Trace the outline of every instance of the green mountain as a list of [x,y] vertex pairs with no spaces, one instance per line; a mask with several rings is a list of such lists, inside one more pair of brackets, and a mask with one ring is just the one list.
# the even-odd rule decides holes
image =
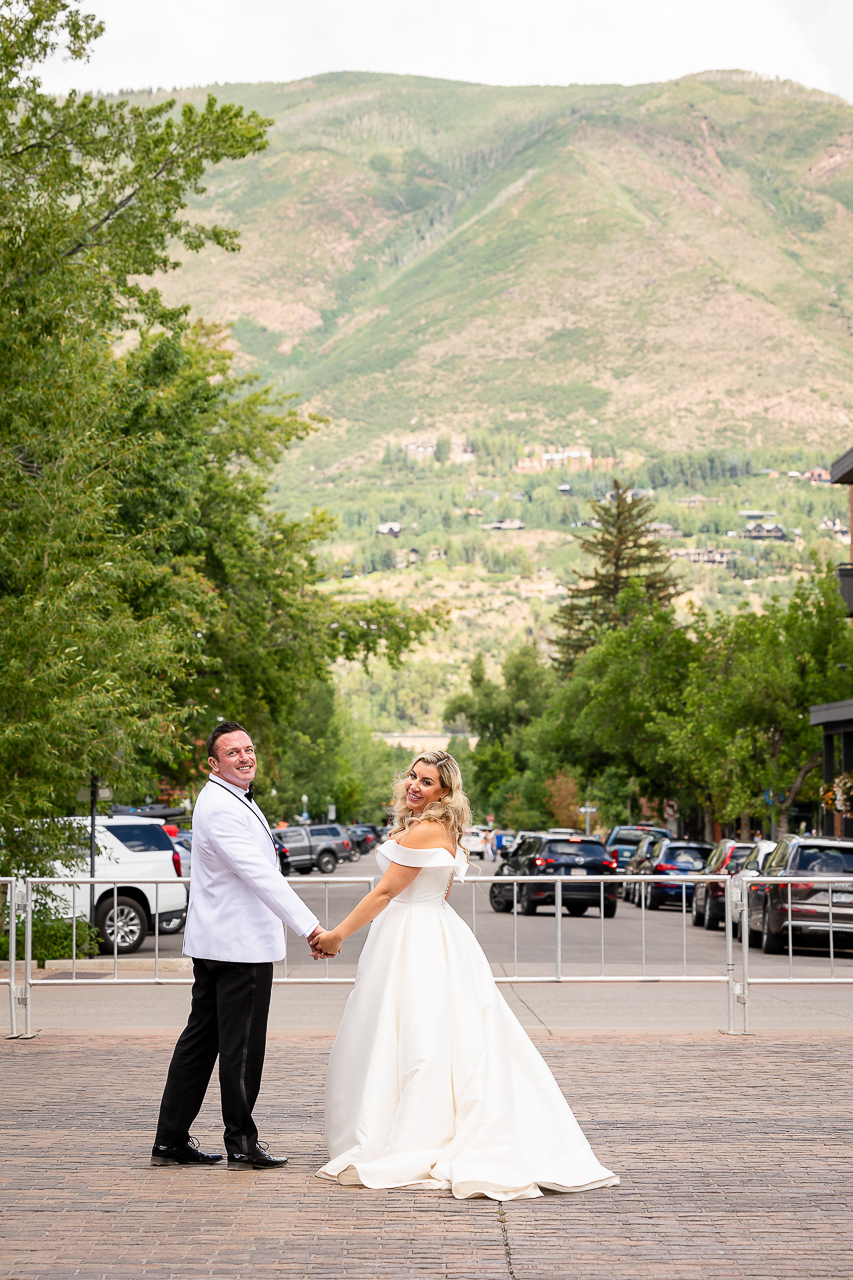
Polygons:
[[[339,517],[339,540],[326,549],[332,591],[444,602],[454,623],[396,674],[379,663],[369,675],[354,667],[338,673],[346,698],[373,727],[439,729],[445,697],[465,684],[465,664],[479,651],[493,673],[508,647],[531,638],[545,646],[570,571],[586,566],[575,532],[615,471],[657,492],[658,520],[671,525],[669,546],[682,552],[683,600],[726,610],[787,591],[812,557],[846,559],[847,492],[786,475],[826,462],[853,443],[853,108],[837,98],[740,73],[709,73],[662,85],[508,89],[387,75],[339,74],[287,85],[213,86],[215,96],[256,108],[275,120],[264,155],[214,169],[196,213],[242,229],[241,254],[202,253],[162,283],[167,299],[230,326],[241,362],[330,417],[329,425],[288,453],[270,499],[296,517],[317,504]],[[745,538],[748,509],[772,514],[787,530],[779,542]],[[519,460],[563,449],[590,455],[556,470],[518,470]],[[707,547],[726,551],[725,565],[689,558]],[[376,534],[377,523],[402,525],[398,538]],[[483,529],[503,517],[525,528]],[[181,91],[180,99],[203,100],[207,89]]]
[[[236,257],[203,253],[165,283],[167,296],[191,302],[204,317],[230,323],[246,361],[329,414],[334,426],[313,462],[323,468],[347,455],[379,457],[387,441],[443,433],[461,442],[479,430],[504,430],[530,446],[581,442],[600,454],[809,443],[829,452],[849,442],[853,409],[853,313],[850,292],[853,252],[853,108],[835,97],[741,73],[713,72],[662,85],[507,89],[410,77],[345,73],[285,85],[215,86],[215,95],[244,103],[274,117],[270,148],[262,156],[214,170],[201,208],[216,219],[242,228],[243,252]],[[198,100],[207,90],[188,90],[178,97]]]

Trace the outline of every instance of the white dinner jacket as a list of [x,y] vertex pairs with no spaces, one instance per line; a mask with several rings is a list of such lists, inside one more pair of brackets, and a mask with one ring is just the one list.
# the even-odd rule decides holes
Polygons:
[[277,853],[265,818],[256,804],[247,800],[242,790],[220,778],[210,779],[200,793],[193,812],[191,876],[188,911],[183,942],[183,953],[201,959],[249,963],[279,961],[285,957],[285,934],[282,922],[306,938],[320,922],[280,874]]

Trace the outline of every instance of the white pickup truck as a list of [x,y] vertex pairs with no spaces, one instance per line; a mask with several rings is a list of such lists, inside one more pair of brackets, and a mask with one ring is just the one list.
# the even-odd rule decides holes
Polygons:
[[[155,915],[159,915],[159,931],[164,934],[177,932],[185,921],[188,896],[187,881],[181,879],[180,855],[159,819],[122,815],[96,819],[96,844],[95,876],[117,881],[115,893],[112,884],[95,885],[95,921],[101,935],[102,954],[112,954],[116,937],[118,955],[126,955],[137,951],[149,933],[155,931]],[[77,915],[88,916],[90,896],[89,886],[81,885],[73,895],[70,881],[89,878],[88,868],[70,873],[68,885],[55,886],[56,894],[71,912],[73,896]],[[80,847],[88,849],[89,821],[85,818],[69,819],[80,829]],[[58,866],[55,875],[65,875],[65,869]],[[167,881],[158,887],[152,881]]]

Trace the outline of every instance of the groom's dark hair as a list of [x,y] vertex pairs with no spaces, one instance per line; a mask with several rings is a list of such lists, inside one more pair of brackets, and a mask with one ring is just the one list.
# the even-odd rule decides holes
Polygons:
[[218,759],[218,752],[216,749],[216,743],[221,736],[237,731],[248,732],[241,724],[231,721],[222,721],[217,726],[210,734],[206,741],[207,756]]

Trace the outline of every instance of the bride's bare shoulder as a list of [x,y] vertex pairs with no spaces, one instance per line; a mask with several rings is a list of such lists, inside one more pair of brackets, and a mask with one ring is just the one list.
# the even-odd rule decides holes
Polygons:
[[406,848],[417,849],[447,848],[452,842],[444,825],[438,821],[425,819],[412,824],[394,837],[397,843]]

